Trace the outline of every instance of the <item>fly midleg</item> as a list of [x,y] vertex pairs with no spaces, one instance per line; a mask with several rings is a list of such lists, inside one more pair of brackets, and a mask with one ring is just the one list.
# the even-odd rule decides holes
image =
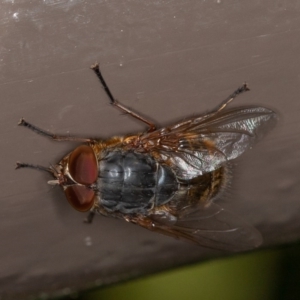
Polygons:
[[112,105],[116,107],[122,111],[139,120],[143,122],[149,126],[148,132],[151,132],[156,130],[156,125],[128,108],[120,104],[113,96],[108,86],[105,81],[103,76],[100,70],[99,65],[100,64],[96,63],[95,64],[91,66],[91,68],[95,73],[99,79],[104,89],[110,100]]

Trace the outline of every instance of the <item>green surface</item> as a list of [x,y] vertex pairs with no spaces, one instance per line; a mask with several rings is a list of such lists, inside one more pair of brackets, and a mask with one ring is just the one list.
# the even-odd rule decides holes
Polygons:
[[282,260],[286,253],[283,249],[270,251],[259,252],[221,260],[213,261],[171,271],[103,289],[97,292],[91,292],[81,296],[80,299],[93,300],[104,299],[108,300],[113,299],[131,300],[140,299],[146,300],[175,299],[232,299],[254,300],[280,299],[281,281]]

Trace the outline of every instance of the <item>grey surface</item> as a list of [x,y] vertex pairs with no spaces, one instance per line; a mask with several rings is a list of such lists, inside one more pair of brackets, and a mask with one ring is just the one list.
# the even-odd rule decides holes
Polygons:
[[57,161],[75,145],[71,143],[55,143],[17,126],[18,120],[23,117],[42,128],[58,133],[66,133],[88,136],[106,137],[143,130],[144,126],[130,119],[109,106],[107,98],[89,67],[94,61],[99,61],[106,79],[116,98],[160,124],[165,125],[196,113],[203,112],[213,108],[244,81],[248,82],[253,91],[240,97],[235,104],[257,104],[276,109],[280,114],[280,124],[261,142],[236,162],[233,184],[226,202],[227,208],[258,228],[264,236],[264,247],[295,241],[300,238],[299,131],[300,25],[298,1],[156,1],[123,0],[101,1],[2,1],[0,10],[1,124],[1,149],[0,288],[2,298],[11,298],[40,293],[67,292],[95,284],[104,284],[215,256],[220,254],[149,232],[141,228],[116,220],[97,217],[92,227],[82,223],[83,215],[69,208],[62,191],[47,185],[48,175],[28,170],[14,171],[15,161],[39,163],[46,166]]

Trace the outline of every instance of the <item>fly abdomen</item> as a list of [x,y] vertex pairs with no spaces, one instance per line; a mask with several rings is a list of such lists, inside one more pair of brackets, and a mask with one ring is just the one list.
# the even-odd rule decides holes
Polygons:
[[162,205],[170,200],[178,188],[178,184],[174,174],[169,167],[157,163],[150,155],[132,152],[118,151],[113,151],[106,154],[99,162],[99,176],[97,181],[97,185],[100,196],[100,203],[107,211],[118,211],[124,213],[143,213],[155,206]]

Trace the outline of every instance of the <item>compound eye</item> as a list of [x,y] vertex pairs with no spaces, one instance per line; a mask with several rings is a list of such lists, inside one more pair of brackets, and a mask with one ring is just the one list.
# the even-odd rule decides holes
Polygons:
[[68,162],[69,171],[71,175],[75,182],[85,185],[89,185],[94,183],[97,179],[98,175],[98,167],[96,158],[93,150],[90,146],[82,145],[78,147],[70,154]]
[[90,210],[92,207],[94,203],[93,199],[94,199],[95,192],[87,187],[78,185],[74,185],[66,188],[65,193],[69,203],[70,203],[72,207],[78,211],[84,212]]

